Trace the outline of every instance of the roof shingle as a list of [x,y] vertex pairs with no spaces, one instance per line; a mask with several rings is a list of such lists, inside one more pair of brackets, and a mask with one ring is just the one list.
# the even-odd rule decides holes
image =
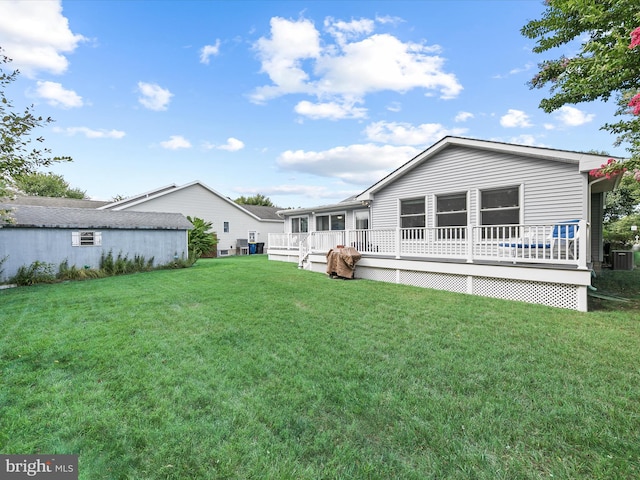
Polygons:
[[192,229],[193,226],[184,215],[177,213],[168,213],[146,212],[99,210],[88,208],[77,208],[49,207],[28,205],[0,204],[0,210],[5,209],[9,211],[16,223],[0,222],[0,227],[72,228],[95,229],[153,229],[186,230]]

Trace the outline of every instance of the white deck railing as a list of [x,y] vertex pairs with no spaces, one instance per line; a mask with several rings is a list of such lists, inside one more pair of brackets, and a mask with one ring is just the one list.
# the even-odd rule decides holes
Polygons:
[[399,228],[360,230],[328,231],[288,234],[269,234],[269,249],[299,250],[301,261],[308,253],[325,253],[339,245],[355,247],[362,255],[376,255],[393,256],[398,259],[409,258],[457,259],[472,263],[476,261],[494,261],[520,263],[563,264],[586,268],[587,256],[588,223],[581,221],[576,223],[451,227],[423,228]]

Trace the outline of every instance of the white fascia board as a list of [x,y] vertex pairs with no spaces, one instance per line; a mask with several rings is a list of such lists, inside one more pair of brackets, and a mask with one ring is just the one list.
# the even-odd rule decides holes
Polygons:
[[124,207],[138,204],[138,203],[152,197],[154,198],[159,195],[168,191],[173,191],[177,188],[176,184],[170,184],[163,187],[158,188],[114,202],[108,204],[97,208],[99,210],[120,210]]

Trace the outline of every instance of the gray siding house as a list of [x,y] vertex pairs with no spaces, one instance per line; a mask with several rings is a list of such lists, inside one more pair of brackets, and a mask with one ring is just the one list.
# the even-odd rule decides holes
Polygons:
[[270,237],[269,259],[296,262],[300,267],[324,273],[327,252],[338,245],[355,247],[363,255],[357,267],[357,277],[500,298],[519,300],[585,311],[587,307],[587,290],[591,281],[591,273],[603,260],[602,230],[604,194],[616,187],[616,179],[591,179],[588,172],[606,162],[607,156],[447,136],[357,196],[336,204],[279,212],[285,217],[285,234]]
[[218,256],[234,255],[247,252],[247,242],[266,244],[262,247],[268,249],[269,235],[273,233],[282,233],[284,229],[284,219],[277,214],[278,209],[273,207],[245,205],[240,205],[199,181],[195,181],[181,186],[170,185],[99,207],[103,210],[120,211],[157,212],[174,212],[188,216],[201,218],[212,223],[212,231],[216,233],[218,238]]
[[67,260],[69,266],[98,268],[101,256],[111,251],[115,255],[121,254],[131,258],[137,255],[149,260],[154,259],[154,265],[168,264],[177,257],[187,257],[188,231],[193,227],[184,215],[173,213],[121,212],[97,210],[89,204],[83,208],[56,207],[18,204],[13,202],[0,205],[0,209],[12,210],[13,223],[0,222],[0,259],[6,259],[1,266],[0,281],[5,281],[14,275],[21,266],[27,266],[36,260],[57,265]]

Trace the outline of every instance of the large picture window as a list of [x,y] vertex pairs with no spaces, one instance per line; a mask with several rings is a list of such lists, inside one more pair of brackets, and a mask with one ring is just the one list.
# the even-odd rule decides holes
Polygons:
[[316,218],[316,231],[345,230],[345,213],[340,213],[338,214],[333,214],[318,216]]

